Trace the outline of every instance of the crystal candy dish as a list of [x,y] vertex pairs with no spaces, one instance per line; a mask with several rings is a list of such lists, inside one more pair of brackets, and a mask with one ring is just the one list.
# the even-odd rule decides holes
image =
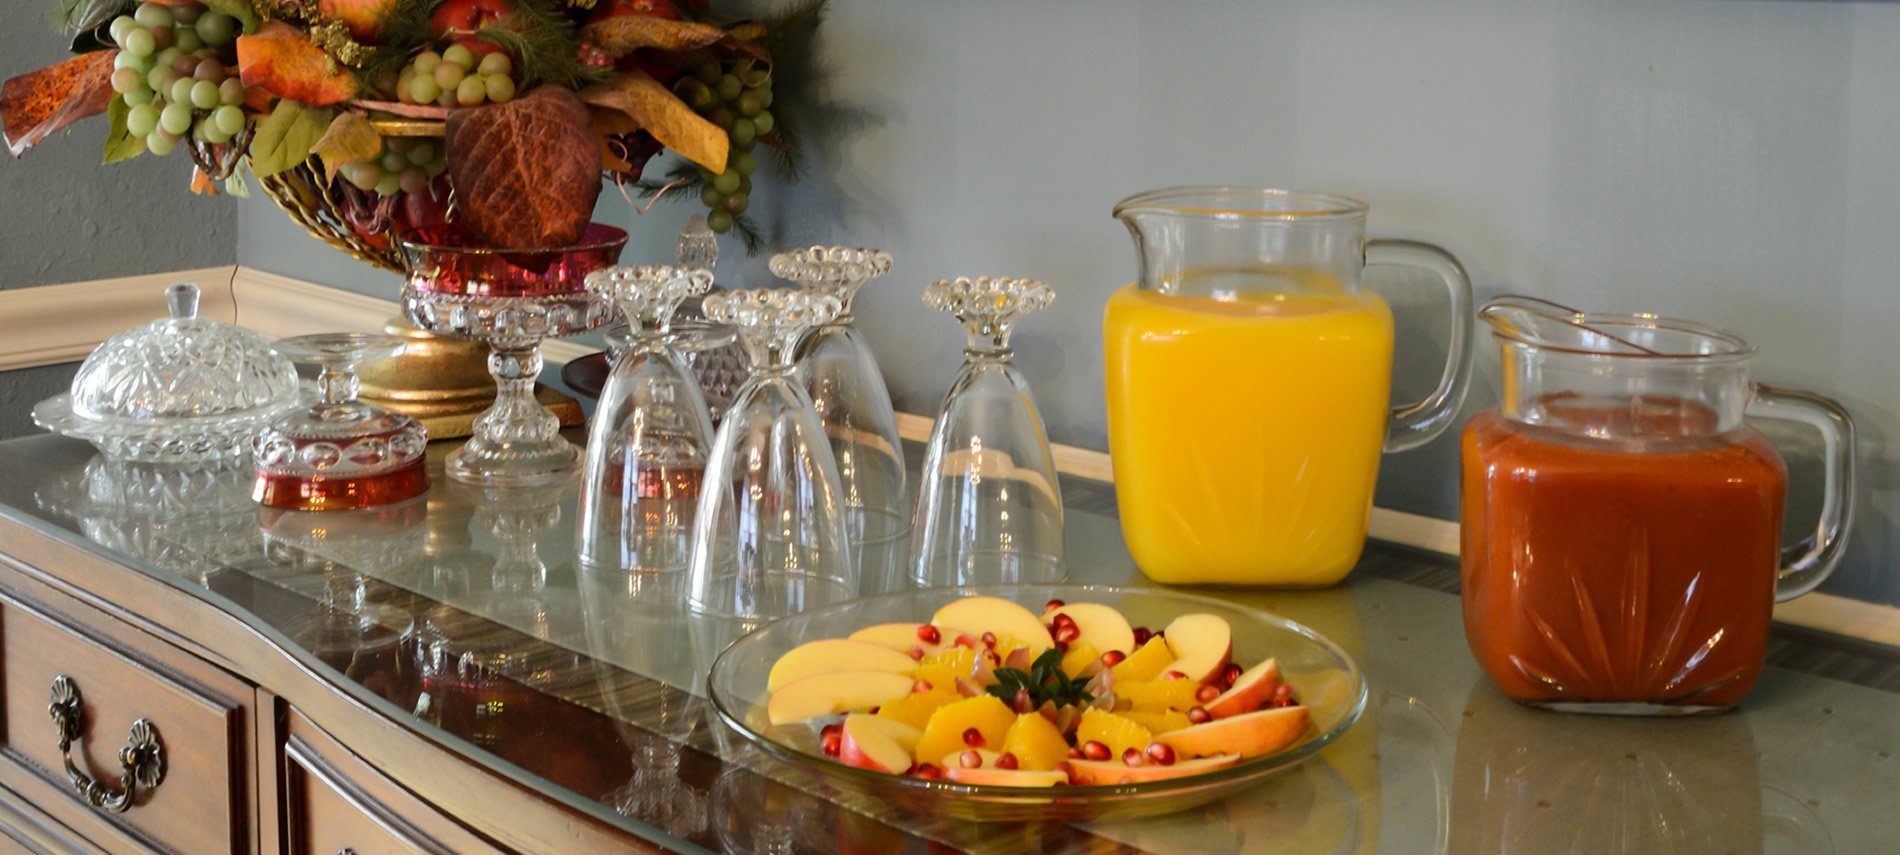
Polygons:
[[35,423],[49,431],[90,442],[109,458],[154,463],[201,463],[242,456],[248,449],[252,433],[299,401],[300,391],[293,363],[272,352],[270,342],[257,332],[198,315],[199,289],[195,284],[178,283],[165,291],[171,315],[116,335],[92,351],[75,377],[70,392],[43,401],[32,410]]
[[[847,792],[923,814],[976,822],[1082,820],[1163,815],[1185,810],[1234,794],[1310,759],[1352,727],[1365,708],[1369,692],[1359,665],[1337,644],[1304,625],[1274,615],[1209,598],[1163,591],[1075,585],[1001,585],[917,590],[852,601],[779,619],[739,639],[718,656],[711,669],[709,695],[721,719],[764,751],[793,765],[826,790]],[[1254,663],[1273,656],[1309,711],[1308,732],[1287,748],[1227,768],[1184,777],[1119,785],[1036,788],[965,784],[882,773],[843,764],[822,754],[819,725],[831,718],[769,728],[764,707],[769,673],[782,654],[810,640],[845,637],[866,626],[888,623],[926,623],[941,606],[964,595],[989,595],[1034,608],[1050,600],[1103,603],[1117,609],[1136,625],[1161,626],[1186,613],[1207,613],[1226,619],[1232,630],[1232,661]]]
[[290,411],[259,430],[252,442],[255,477],[253,499],[269,507],[296,510],[356,509],[411,499],[428,489],[428,481],[423,460],[428,440],[426,429],[416,419],[357,401],[359,383],[353,367],[360,362],[396,357],[405,349],[404,339],[389,335],[358,333],[327,333],[286,338],[276,343],[275,350],[296,361],[316,365],[320,371],[316,384],[320,395],[310,406]]

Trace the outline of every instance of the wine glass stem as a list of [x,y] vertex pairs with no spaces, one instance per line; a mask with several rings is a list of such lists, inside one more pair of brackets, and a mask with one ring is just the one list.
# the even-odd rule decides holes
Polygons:
[[353,402],[357,398],[359,390],[359,382],[352,365],[326,364],[321,365],[316,383],[324,405],[332,407]]

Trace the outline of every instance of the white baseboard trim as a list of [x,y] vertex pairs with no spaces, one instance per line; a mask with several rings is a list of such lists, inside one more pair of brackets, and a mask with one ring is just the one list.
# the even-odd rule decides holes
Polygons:
[[[111,335],[165,314],[163,287],[177,281],[196,281],[202,289],[200,315],[244,324],[272,338],[325,331],[374,331],[399,312],[395,301],[350,292],[240,265],[0,291],[0,371],[80,360]],[[1900,608],[1816,593],[1776,606],[1776,620],[1789,624],[1900,648]],[[1456,522],[1374,507],[1369,530],[1372,538],[1451,556],[1459,553],[1459,528]],[[1054,444],[1052,451],[1059,471],[1111,483],[1114,475],[1106,452]],[[551,341],[542,346],[545,359],[559,364],[593,353],[594,348],[568,341]],[[927,441],[934,420],[927,416],[899,413],[899,435],[914,441]]]

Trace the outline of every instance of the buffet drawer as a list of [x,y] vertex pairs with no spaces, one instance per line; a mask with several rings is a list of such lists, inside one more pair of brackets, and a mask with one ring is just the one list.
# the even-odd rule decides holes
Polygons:
[[415,852],[477,855],[502,851],[452,820],[385,777],[293,710],[286,717],[282,772],[285,798],[284,825],[288,853],[295,855],[331,855],[346,852],[356,855]]
[[[194,853],[252,851],[250,760],[246,748],[253,689],[247,684],[190,655],[99,614],[83,619],[55,610],[6,587],[0,592],[0,781],[106,851],[144,849]],[[69,781],[50,708],[56,680],[70,687],[77,704],[78,737],[69,753],[76,768],[100,784],[99,796],[121,793],[121,753],[141,719],[155,732],[162,770],[154,787],[141,787],[122,813],[93,805]]]

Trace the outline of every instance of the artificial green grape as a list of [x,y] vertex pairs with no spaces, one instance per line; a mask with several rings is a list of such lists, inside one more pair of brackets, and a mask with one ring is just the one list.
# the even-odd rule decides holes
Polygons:
[[735,101],[734,107],[741,117],[755,117],[763,108],[756,92],[748,91],[740,94]]
[[179,28],[175,33],[173,46],[185,53],[190,53],[204,47],[202,39],[197,33],[195,29],[187,28]]
[[171,66],[160,66],[152,69],[146,76],[147,87],[159,93],[169,93],[171,87],[179,75]]
[[197,65],[192,73],[193,77],[200,81],[207,81],[215,84],[220,84],[227,78],[227,69],[220,63],[214,60],[202,60]]
[[126,130],[130,135],[142,137],[150,134],[157,128],[160,116],[159,109],[148,104],[131,106],[126,117]]
[[[425,165],[435,159],[436,151],[432,143],[426,140],[415,140],[410,145],[404,154],[410,163],[417,166]],[[392,138],[389,142],[394,143],[397,138]]]
[[756,128],[754,120],[745,118],[736,118],[728,130],[733,143],[742,145],[751,143],[756,137]]
[[176,5],[169,7],[174,19],[175,24],[185,27],[189,27],[195,23],[206,9],[204,6],[195,4],[186,4],[184,5]]
[[427,104],[433,102],[442,94],[432,75],[418,73],[411,83],[408,93],[411,101],[420,104]]
[[367,191],[374,189],[383,178],[383,172],[379,166],[372,162],[365,161],[346,164],[342,170],[347,181],[359,189]]
[[773,100],[773,90],[768,87],[762,87],[755,90],[761,102],[761,109],[768,109],[772,106]]
[[435,103],[439,106],[446,108],[453,108],[458,106],[453,88],[441,91]]
[[736,113],[725,107],[720,107],[705,115],[707,119],[722,129],[729,130],[737,118]]
[[175,23],[169,7],[152,3],[143,3],[133,13],[133,19],[141,26],[154,29],[162,27],[169,28]]
[[150,30],[154,40],[155,51],[160,52],[173,48],[175,43],[175,33],[170,27],[162,27]]
[[180,136],[167,134],[161,131],[157,131],[145,137],[145,143],[148,151],[155,155],[164,156],[172,152],[181,138]]
[[420,167],[410,166],[402,171],[399,176],[400,189],[404,192],[411,193],[422,193],[429,187],[430,178]]
[[481,76],[469,76],[464,78],[456,88],[456,95],[458,103],[462,106],[469,107],[481,104],[486,97],[486,82]]
[[775,126],[775,119],[772,113],[763,111],[751,119],[756,134],[761,136],[769,134]]
[[707,225],[716,233],[723,234],[729,232],[734,224],[733,215],[723,210],[709,212],[707,219]]
[[129,15],[120,15],[112,20],[108,28],[109,36],[114,43],[123,47],[123,36],[131,27],[136,26],[135,19]]
[[731,101],[739,96],[743,88],[742,84],[736,76],[730,74],[726,74],[721,76],[717,83],[717,89],[721,100]]
[[180,76],[176,78],[166,92],[167,100],[175,104],[189,106],[192,96],[192,90],[197,82],[189,77]]
[[221,98],[217,84],[207,80],[198,80],[193,83],[189,93],[190,103],[195,109],[206,110],[216,107],[220,104]]
[[379,162],[384,171],[393,174],[398,173],[409,165],[407,157],[399,153],[387,150],[381,157]]
[[128,107],[143,105],[150,105],[157,95],[151,89],[143,87],[121,96]]
[[140,74],[135,68],[121,68],[113,72],[110,78],[110,84],[113,91],[121,95],[139,89],[145,88],[145,76]]
[[516,87],[514,81],[505,74],[489,74],[483,78],[486,95],[489,101],[497,104],[506,103],[514,98],[516,93]]
[[719,206],[723,201],[724,196],[715,187],[710,184],[702,185],[701,194],[702,203],[709,208],[714,208]]
[[513,70],[511,57],[507,53],[497,51],[486,55],[481,58],[477,69],[478,73],[485,75],[509,75]]
[[460,65],[451,62],[445,61],[438,65],[433,72],[432,78],[439,88],[443,90],[455,90],[465,77],[466,73]]
[[735,172],[729,170],[714,177],[710,185],[723,195],[737,192],[742,177]]
[[412,60],[411,67],[419,74],[432,74],[437,67],[442,63],[443,57],[434,51],[423,51]]
[[717,95],[707,85],[695,78],[683,78],[676,92],[696,111],[703,111],[709,109],[717,103]]
[[749,195],[744,193],[734,193],[725,197],[723,205],[723,210],[735,216],[744,212],[749,204]]
[[400,174],[384,173],[374,188],[377,195],[386,197],[392,196],[400,191]]
[[128,29],[121,43],[121,49],[135,56],[150,56],[157,50],[156,41],[149,30],[138,27]]
[[240,108],[230,105],[218,106],[212,113],[210,119],[215,125],[219,131],[228,137],[237,135],[245,127],[245,117],[243,112]]
[[180,75],[188,76],[193,75],[198,67],[204,60],[194,55],[181,55],[168,62],[159,62],[158,67],[169,67]]
[[749,176],[756,170],[756,156],[748,151],[738,151],[731,153],[728,162],[729,169],[743,176]]
[[143,73],[151,70],[153,63],[151,57],[139,57],[122,50],[115,52],[114,69],[131,68]]
[[245,89],[239,77],[227,77],[219,86],[221,104],[235,106],[243,103],[245,99]]
[[202,143],[214,143],[216,134],[215,129],[208,120],[200,119],[191,127],[191,135]]
[[223,46],[231,41],[235,34],[235,18],[213,11],[208,11],[201,15],[194,25],[196,32],[205,45],[213,47]]
[[191,128],[193,115],[190,106],[184,103],[170,103],[160,112],[159,127],[167,133],[174,135],[183,135]]
[[442,59],[444,63],[452,64],[458,67],[465,73],[473,69],[476,63],[476,59],[473,53],[467,46],[455,43],[442,52]]
[[425,172],[432,178],[437,177],[447,170],[448,165],[446,158],[442,158],[430,162],[424,166]]

